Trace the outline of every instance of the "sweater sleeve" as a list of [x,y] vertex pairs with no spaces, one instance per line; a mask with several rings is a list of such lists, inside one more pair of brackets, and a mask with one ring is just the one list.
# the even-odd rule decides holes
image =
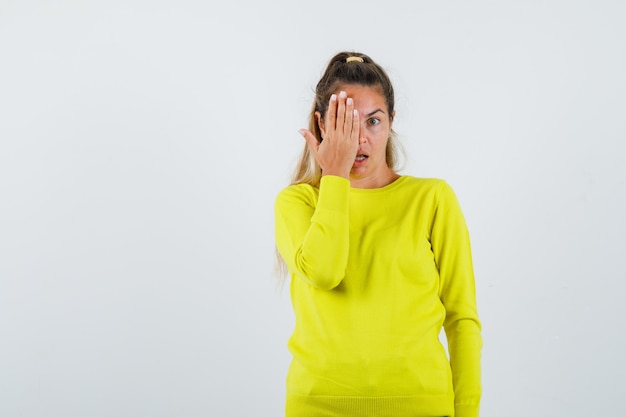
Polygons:
[[343,280],[348,259],[349,247],[349,237],[348,204],[350,184],[347,179],[335,176],[322,176],[317,201],[304,185],[288,187],[279,193],[275,202],[275,235],[277,248],[286,263],[289,270],[294,276],[303,280],[316,288],[328,290],[336,287]]
[[477,311],[474,275],[469,235],[463,214],[454,192],[447,183],[442,182],[435,208],[431,233],[431,244],[440,275],[439,294],[446,311],[444,326],[447,338],[455,395],[455,417],[477,417],[479,413],[479,406],[481,394],[481,372],[480,365],[482,344],[481,327]]

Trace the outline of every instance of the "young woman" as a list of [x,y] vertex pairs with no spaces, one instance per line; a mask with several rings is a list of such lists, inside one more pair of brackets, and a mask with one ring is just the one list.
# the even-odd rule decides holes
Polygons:
[[[478,416],[481,391],[480,377],[481,329],[476,306],[475,287],[469,236],[463,215],[453,191],[445,181],[400,175],[395,170],[397,155],[392,124],[395,116],[393,87],[385,71],[368,56],[360,53],[341,52],[332,58],[317,86],[308,129],[301,129],[306,144],[292,183],[278,194],[275,204],[275,232],[278,251],[290,274],[291,297],[296,319],[295,328],[288,344],[293,357],[287,379],[286,416],[291,417],[445,416],[468,417]],[[449,356],[440,342],[439,335],[443,326],[446,334]]]

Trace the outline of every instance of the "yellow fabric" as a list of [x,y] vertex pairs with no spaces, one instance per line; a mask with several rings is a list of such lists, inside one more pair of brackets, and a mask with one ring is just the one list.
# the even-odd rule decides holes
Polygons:
[[[294,358],[288,371],[286,415],[290,417],[365,417],[442,416],[477,417],[481,393],[480,376],[481,329],[476,307],[475,286],[468,230],[454,192],[445,181],[404,176],[387,186],[376,189],[351,189],[348,179],[332,176],[323,176],[319,188],[304,184],[288,186],[278,194],[275,204],[275,231],[277,247],[291,274],[290,291],[296,322],[288,346]],[[439,339],[442,326],[447,334],[449,358]]]

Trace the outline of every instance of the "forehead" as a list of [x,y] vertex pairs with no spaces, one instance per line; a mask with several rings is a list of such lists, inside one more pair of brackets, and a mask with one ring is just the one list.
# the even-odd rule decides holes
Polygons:
[[337,89],[336,94],[340,91],[345,91],[348,97],[351,97],[354,101],[356,106],[361,107],[379,107],[385,111],[387,104],[381,88],[377,86],[367,86],[350,84],[341,86]]

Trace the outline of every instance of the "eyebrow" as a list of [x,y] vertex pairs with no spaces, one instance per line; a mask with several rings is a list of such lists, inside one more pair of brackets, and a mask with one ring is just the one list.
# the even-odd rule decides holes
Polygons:
[[384,115],[384,111],[381,109],[379,108],[367,114],[366,117],[369,117],[377,113],[378,112],[382,112]]

